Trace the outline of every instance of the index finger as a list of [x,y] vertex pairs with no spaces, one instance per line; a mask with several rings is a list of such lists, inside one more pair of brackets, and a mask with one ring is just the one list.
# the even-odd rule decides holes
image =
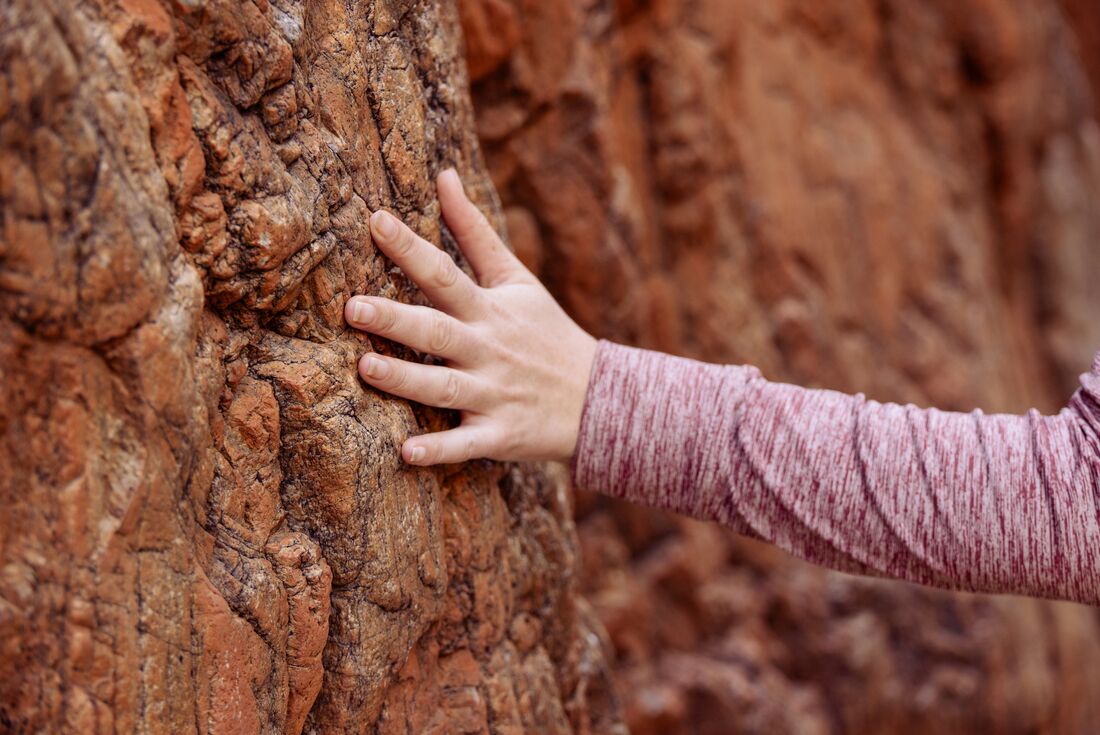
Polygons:
[[380,210],[371,215],[370,222],[372,235],[376,244],[425,294],[436,307],[460,319],[469,319],[477,315],[481,302],[480,288],[459,268],[448,254],[417,235],[397,218],[388,212]]

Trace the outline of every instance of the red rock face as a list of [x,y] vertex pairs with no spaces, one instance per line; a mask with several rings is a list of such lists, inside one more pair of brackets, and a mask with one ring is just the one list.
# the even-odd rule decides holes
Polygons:
[[1088,73],[1093,87],[1094,101],[1100,93],[1100,6],[1087,0],[1061,0],[1061,4],[1071,27],[1076,41],[1076,49]]
[[[464,1],[479,133],[514,245],[586,328],[601,336],[714,361],[755,363],[770,377],[949,409],[1001,411],[1060,408],[1100,344],[1100,206],[1100,133],[1084,60],[1100,59],[1084,25],[1078,43],[1057,4],[1049,0],[894,1],[837,3],[646,0]],[[823,572],[714,528],[584,496],[579,502],[583,587],[610,633],[628,723],[634,733],[819,732],[1090,732],[1100,723],[1100,711],[1083,692],[1096,691],[1100,636],[1094,611],[1071,605],[949,594]],[[524,31],[519,40],[483,29],[489,13]],[[1066,1],[1078,23],[1096,19],[1095,3]]]
[[417,300],[415,289],[371,246],[366,215],[380,206],[395,209],[424,235],[454,252],[454,241],[441,228],[432,182],[438,169],[455,164],[483,207],[500,217],[478,150],[455,9],[446,2],[287,0],[190,4],[140,0],[14,0],[0,7],[0,669],[0,731],[89,733],[512,732],[615,731],[618,717],[607,679],[598,627],[575,592],[576,540],[570,499],[561,469],[480,464],[421,471],[404,467],[397,450],[407,433],[443,428],[456,420],[365,389],[355,375],[355,359],[367,348],[397,354],[404,348],[345,331],[341,306],[353,291]]
[[1065,0],[1068,17],[1047,0],[842,3],[592,0],[464,0],[461,7],[478,117],[467,98],[455,7],[431,0],[209,2],[13,0],[0,8],[0,732],[622,732],[601,636],[607,626],[627,719],[635,732],[1091,732],[1100,720],[1094,701],[1100,645],[1094,612],[1070,605],[953,595],[823,573],[707,526],[580,497],[580,548],[562,469],[489,464],[412,472],[396,456],[406,433],[442,428],[456,419],[363,389],[353,367],[366,348],[402,355],[402,347],[344,331],[340,307],[353,291],[420,299],[370,243],[365,214],[387,206],[452,253],[430,182],[442,166],[457,165],[471,191],[576,316],[595,334],[715,360],[756,362],[769,376],[953,408],[1056,408],[1100,339],[1097,329],[1100,144],[1083,59],[1099,59],[1086,31],[1074,46],[1064,18],[1086,26],[1092,5]]

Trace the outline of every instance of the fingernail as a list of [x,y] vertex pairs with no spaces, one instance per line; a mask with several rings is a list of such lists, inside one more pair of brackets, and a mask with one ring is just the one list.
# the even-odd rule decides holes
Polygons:
[[426,450],[422,447],[413,447],[410,452],[410,462],[418,462],[424,459],[426,454]]
[[397,225],[394,217],[385,211],[379,210],[372,215],[372,223],[377,233],[387,240],[393,238],[397,232]]
[[358,323],[364,324],[368,324],[372,322],[376,313],[376,308],[371,303],[359,301],[353,306],[353,320]]
[[440,178],[444,178],[453,179],[456,183],[459,182],[459,178],[457,172],[454,168],[448,168],[440,173]]
[[377,379],[385,378],[389,372],[389,366],[386,361],[374,356],[367,356],[363,361],[363,370],[367,376]]

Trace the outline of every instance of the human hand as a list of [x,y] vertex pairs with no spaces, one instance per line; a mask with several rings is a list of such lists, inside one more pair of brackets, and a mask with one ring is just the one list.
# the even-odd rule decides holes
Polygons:
[[425,365],[367,352],[359,362],[359,373],[370,386],[426,405],[457,409],[461,411],[461,425],[455,429],[408,438],[401,449],[404,461],[417,465],[454,463],[482,457],[498,460],[568,460],[574,452],[586,390],[597,341],[575,324],[533,274],[508,249],[476,206],[466,197],[456,172],[451,168],[440,175],[436,184],[444,218],[475,272],[478,284],[469,278],[445,252],[417,236],[394,216],[379,210],[369,220],[374,242],[424,293],[436,308],[404,304],[381,297],[354,296],[346,303],[345,316],[350,325],[444,359],[445,366]]

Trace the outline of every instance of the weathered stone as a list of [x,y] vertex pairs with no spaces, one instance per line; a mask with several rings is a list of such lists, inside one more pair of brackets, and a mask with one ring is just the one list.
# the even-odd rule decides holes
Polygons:
[[575,593],[576,539],[567,484],[561,469],[487,463],[414,471],[400,461],[397,450],[407,433],[442,429],[458,419],[367,390],[355,375],[356,358],[368,348],[412,357],[405,348],[351,332],[343,326],[342,305],[356,291],[418,301],[417,290],[372,247],[366,220],[373,208],[391,207],[428,238],[455,251],[440,218],[432,180],[444,166],[456,165],[476,199],[498,221],[503,221],[479,154],[454,6],[443,1],[226,0],[181,4],[152,0],[13,0],[0,7],[0,711],[0,732],[32,732],[615,732],[619,720],[596,621]]
[[[1093,731],[1100,645],[1094,614],[1077,606],[946,594],[821,572],[717,529],[581,495],[579,548],[563,469],[486,463],[413,471],[396,456],[406,433],[444,428],[456,418],[363,389],[354,360],[366,348],[410,356],[406,348],[346,331],[341,306],[353,291],[419,301],[417,291],[373,249],[365,219],[375,207],[392,207],[425,236],[455,254],[431,187],[436,171],[455,164],[475,198],[582,323],[596,334],[718,361],[754,361],[771,377],[953,408],[1056,408],[1100,341],[1097,330],[1100,146],[1093,95],[1100,85],[1094,2],[1043,0],[824,3],[652,0],[391,0],[212,0],[10,0],[0,8],[0,658],[0,730],[18,732],[622,732],[605,647],[609,644],[634,732]],[[461,15],[475,88],[476,125],[457,33]]]

